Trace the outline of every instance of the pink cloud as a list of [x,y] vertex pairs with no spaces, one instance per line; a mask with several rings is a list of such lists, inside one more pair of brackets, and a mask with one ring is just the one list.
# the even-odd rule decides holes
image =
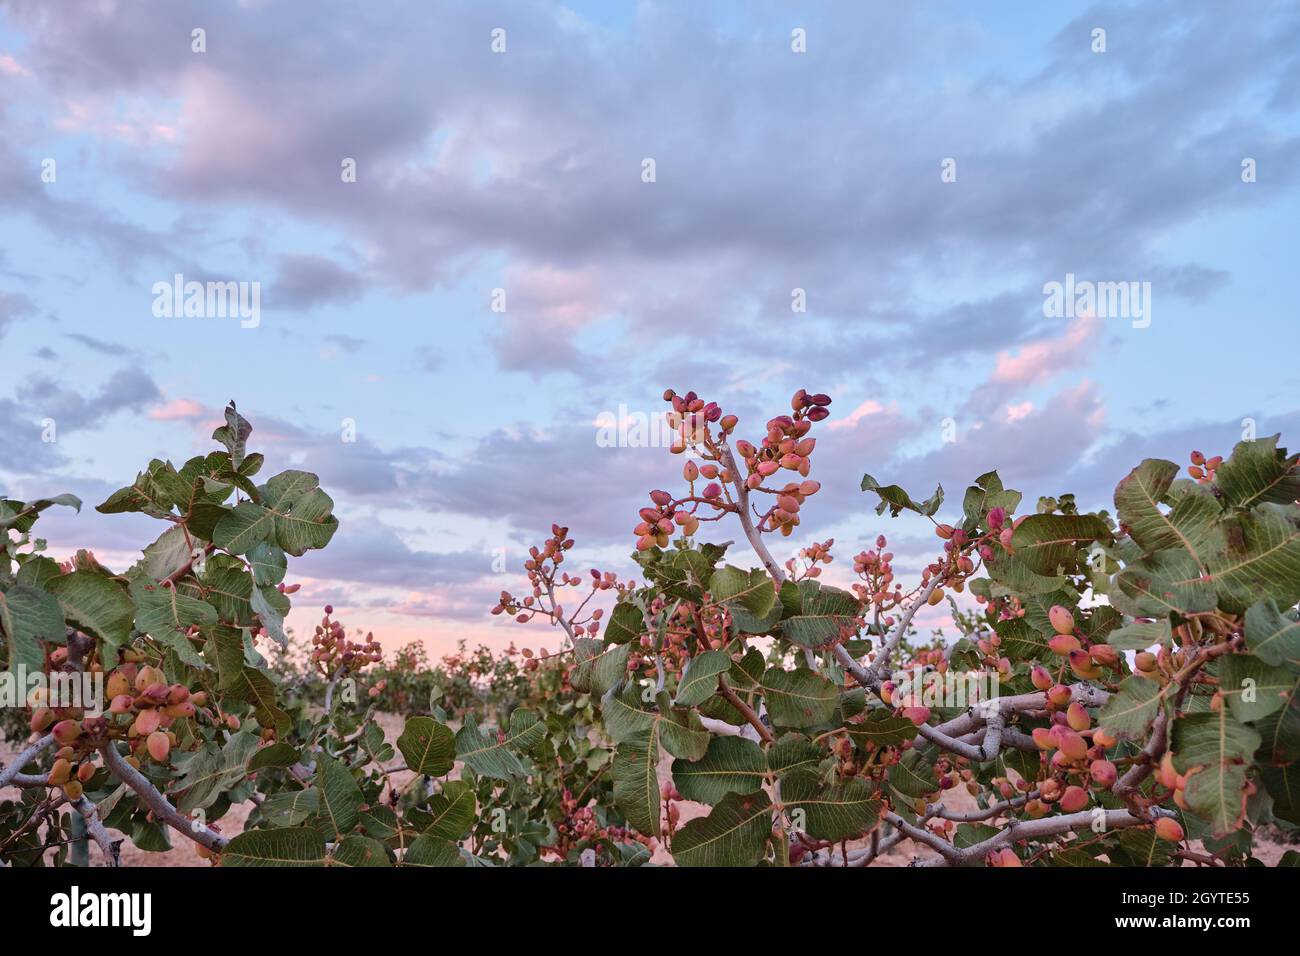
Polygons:
[[1095,317],[1087,315],[1078,318],[1061,337],[1041,339],[1024,345],[1015,356],[1008,352],[999,352],[991,383],[1018,386],[1029,386],[1049,379],[1063,369],[1080,363],[1086,355],[1085,347],[1099,330],[1099,324]]
[[1028,400],[1016,405],[1008,405],[1006,410],[1008,422],[1014,422],[1027,416],[1034,410],[1035,406],[1033,402]]
[[0,55],[0,74],[13,77],[22,77],[29,76],[30,72],[9,54]]
[[882,413],[885,409],[883,405],[872,399],[868,399],[857,406],[847,417],[829,422],[828,427],[834,429],[853,428],[865,417]]
[[208,413],[205,407],[194,401],[186,399],[175,399],[149,409],[148,415],[150,419],[157,421],[193,420],[207,417]]

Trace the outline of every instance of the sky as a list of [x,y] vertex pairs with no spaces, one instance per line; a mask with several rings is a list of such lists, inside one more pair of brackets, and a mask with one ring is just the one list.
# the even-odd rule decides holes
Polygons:
[[[341,526],[331,545],[290,565],[301,587],[290,624],[307,629],[326,602],[392,647],[418,639],[439,653],[460,640],[558,646],[557,632],[488,616],[501,588],[521,590],[524,552],[560,521],[577,540],[573,564],[630,573],[635,516],[650,489],[679,487],[681,460],[658,447],[604,447],[599,424],[611,417],[661,415],[663,389],[694,390],[741,418],[738,435],[756,438],[800,386],[834,398],[813,462],[823,488],[777,556],[833,536],[840,559],[823,580],[846,585],[848,558],[885,532],[906,579],[936,548],[921,521],[880,519],[858,487],[864,471],[924,498],[941,482],[956,515],[964,486],[992,467],[1027,499],[1073,491],[1087,507],[1109,507],[1115,483],[1144,458],[1225,453],[1250,430],[1296,444],[1300,418],[1293,290],[1300,211],[1300,6],[1263,0],[1118,3],[465,2],[0,0],[0,493],[25,499],[72,491],[88,505],[41,519],[54,557],[85,547],[120,571],[163,529],[147,518],[92,510],[155,456],[180,462],[208,450],[224,404],[236,399],[269,469],[310,468],[336,500]],[[155,286],[176,277],[257,286],[257,318],[157,315]],[[1050,314],[1044,288],[1075,281],[1132,284],[1144,309]],[[740,539],[739,529],[716,527],[705,538]]]

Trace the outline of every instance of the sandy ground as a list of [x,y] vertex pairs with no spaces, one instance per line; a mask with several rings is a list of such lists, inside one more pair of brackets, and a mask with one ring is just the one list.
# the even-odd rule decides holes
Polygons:
[[[122,865],[138,867],[180,867],[209,865],[197,856],[193,843],[173,835],[174,849],[161,853],[142,851],[125,841],[122,846]],[[934,851],[909,840],[899,844],[890,852],[880,856],[872,866],[906,866],[916,859],[925,859],[936,855]],[[229,836],[242,832],[252,804],[234,806],[219,822],[222,834]],[[395,714],[379,713],[376,718],[390,743],[394,743],[404,727],[404,719]],[[1261,841],[1256,844],[1255,855],[1269,866],[1275,865],[1288,847]],[[708,814],[707,805],[686,801],[679,803],[680,817],[678,828],[690,820]],[[957,791],[946,798],[953,809],[974,809],[974,800],[962,791]],[[0,739],[0,763],[7,763],[19,749]],[[652,857],[653,863],[671,865],[671,856],[661,843]],[[665,754],[658,768],[661,781],[670,778],[672,758]],[[410,772],[400,771],[392,775],[391,780],[399,789],[412,778]],[[91,864],[97,866],[102,862],[97,846],[91,846]],[[398,754],[387,766],[399,766],[403,760]],[[853,849],[864,844],[851,842],[848,848]],[[1199,844],[1192,842],[1192,849],[1200,849]]]

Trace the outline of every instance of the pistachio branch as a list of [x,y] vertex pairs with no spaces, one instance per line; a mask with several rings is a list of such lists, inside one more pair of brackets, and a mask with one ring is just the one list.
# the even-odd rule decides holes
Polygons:
[[139,771],[126,762],[111,742],[101,747],[100,752],[108,769],[141,797],[157,819],[171,826],[188,838],[211,850],[219,852],[230,842],[215,831],[185,815],[169,802],[166,797]]
[[53,734],[46,734],[19,753],[10,765],[0,771],[0,787],[8,786],[19,774],[22,768],[54,743]]
[[718,692],[737,710],[741,713],[758,734],[763,744],[771,744],[775,739],[770,729],[766,727],[757,713],[737,695],[733,688],[729,686],[724,675],[719,675]]
[[106,867],[120,867],[120,840],[113,840],[101,820],[98,806],[83,795],[71,803],[73,807],[85,821],[87,834],[95,841],[102,851]]

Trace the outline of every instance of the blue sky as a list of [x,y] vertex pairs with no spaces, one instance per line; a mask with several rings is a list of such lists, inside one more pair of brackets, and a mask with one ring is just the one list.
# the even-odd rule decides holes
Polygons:
[[[299,562],[304,610],[331,600],[392,644],[423,637],[439,648],[461,635],[501,644],[513,636],[485,615],[499,589],[518,583],[491,570],[500,548],[516,572],[524,549],[557,519],[580,539],[580,562],[626,571],[636,510],[648,489],[670,484],[681,463],[657,448],[600,448],[593,423],[603,411],[658,412],[663,388],[694,389],[755,426],[780,411],[798,386],[835,397],[816,463],[824,488],[791,547],[834,536],[847,557],[884,529],[913,567],[932,546],[919,524],[878,520],[856,487],[864,470],[926,495],[939,480],[958,502],[963,485],[992,466],[1030,497],[1072,490],[1097,507],[1140,458],[1230,451],[1246,418],[1287,442],[1300,424],[1291,287],[1300,196],[1294,159],[1300,138],[1300,11],[1291,3],[654,3],[324,2],[152,3],[8,0],[0,15],[0,490],[23,497],[71,490],[95,504],[155,456],[182,459],[206,449],[224,402],[236,398],[273,466],[312,467],[337,500],[342,527],[330,549]],[[261,322],[153,316],[151,287],[174,276],[261,283]],[[1151,282],[1151,326],[1105,315],[1079,321],[1044,316],[1042,286],[1070,272],[1085,280]],[[147,521],[86,511],[47,521],[54,554],[87,545],[122,568],[153,531]],[[806,289],[808,312],[791,313],[791,289]],[[357,183],[340,180],[342,159],[357,160]],[[791,52],[792,29],[806,29],[807,53]],[[53,418],[59,441],[42,443],[40,422]],[[339,441],[342,420],[356,421],[357,442]],[[940,181],[943,159],[956,159],[956,182]],[[492,29],[506,30],[506,52],[491,51]],[[1256,160],[1257,182],[1241,181],[1245,157]],[[506,312],[488,307],[495,288],[506,290]],[[191,50],[192,29],[205,30],[206,53]],[[656,160],[656,182],[641,181],[644,158]],[[1106,52],[1092,51],[1095,28],[1106,30]],[[55,182],[41,181],[44,160],[58,164]]]

